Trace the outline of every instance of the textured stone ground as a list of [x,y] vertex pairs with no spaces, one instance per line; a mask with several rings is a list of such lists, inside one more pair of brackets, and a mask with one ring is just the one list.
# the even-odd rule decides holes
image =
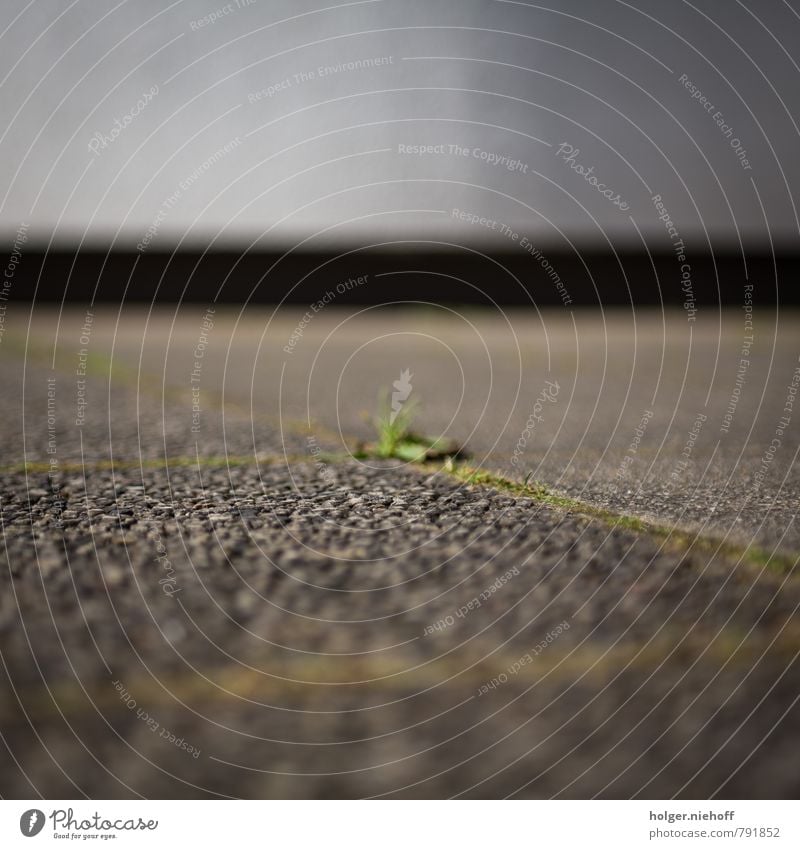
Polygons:
[[[270,402],[276,363],[263,371],[265,390],[250,394],[251,375],[240,361],[224,366],[224,354],[204,357],[200,427],[193,432],[190,388],[163,349],[147,345],[140,356],[163,366],[138,374],[135,321],[114,339],[124,367],[108,376],[99,357],[89,372],[84,425],[76,428],[76,387],[71,348],[60,350],[52,371],[39,332],[26,360],[9,344],[3,349],[2,542],[0,553],[1,751],[0,794],[7,797],[355,796],[794,797],[800,788],[792,753],[800,741],[799,582],[795,572],[771,569],[738,549],[689,548],[683,535],[651,536],[495,489],[465,485],[444,472],[387,461],[362,462],[312,453],[344,451],[336,420],[312,390],[312,431],[303,428],[303,392],[317,383],[279,385],[288,410]],[[797,479],[788,452],[796,439],[788,429],[760,498],[779,497],[779,507],[751,498],[737,545],[751,540],[791,553],[794,503],[776,481]],[[342,415],[341,434],[365,434],[358,410],[405,365],[406,346],[391,365],[383,354],[359,364],[364,388],[336,404],[337,379],[321,380]],[[668,526],[700,511],[704,491],[682,485],[640,508]],[[176,330],[182,357],[197,333],[195,319]],[[571,464],[575,477],[594,456],[587,441]],[[489,450],[486,424],[470,435],[470,447]],[[108,343],[98,322],[91,338],[95,354]],[[597,495],[603,489],[566,485],[561,489]],[[248,332],[232,357],[257,344]],[[781,381],[791,344],[782,337]],[[336,360],[330,355],[319,364],[336,377]],[[502,335],[495,336],[493,356],[503,358]],[[711,524],[720,536],[734,515]],[[476,405],[477,392],[465,394],[465,411]],[[642,496],[609,503],[621,510]],[[631,474],[652,445],[634,456]]]
[[[89,348],[93,358],[112,358],[118,370],[160,401],[162,387],[184,403],[183,422],[191,416],[190,382],[198,343],[203,345],[199,382],[206,410],[222,396],[228,408],[264,418],[278,431],[282,420],[314,422],[339,451],[346,450],[349,436],[368,436],[378,393],[409,368],[423,428],[467,443],[479,464],[519,479],[529,474],[563,491],[613,509],[791,551],[800,550],[800,529],[796,517],[800,494],[798,405],[789,411],[790,423],[777,436],[792,384],[800,387],[800,314],[792,310],[755,310],[749,327],[744,310],[704,311],[690,324],[683,310],[548,310],[544,311],[377,307],[351,311],[332,305],[313,315],[289,346],[305,311],[297,308],[217,307],[208,330],[205,307],[192,305],[155,311],[127,306],[123,317],[108,309],[95,309]],[[76,364],[85,312],[38,309],[32,321],[29,345],[50,352],[56,339],[60,359],[68,369]],[[559,383],[554,401],[536,405],[549,380]],[[260,451],[259,431],[241,447]],[[647,413],[645,432],[637,439],[637,430]],[[24,339],[25,319],[14,339]],[[176,421],[167,422],[167,433],[175,433]],[[142,451],[153,451],[153,445],[144,440]]]

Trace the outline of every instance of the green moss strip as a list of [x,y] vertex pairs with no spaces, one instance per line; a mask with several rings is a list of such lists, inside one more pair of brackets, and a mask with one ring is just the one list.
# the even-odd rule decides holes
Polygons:
[[711,536],[700,535],[626,514],[620,514],[553,491],[543,484],[535,481],[516,482],[498,474],[475,468],[463,463],[445,462],[444,471],[459,480],[470,485],[488,487],[508,493],[516,497],[528,498],[541,504],[599,521],[610,527],[623,529],[652,536],[667,543],[670,548],[696,552],[702,555],[720,555],[740,563],[782,575],[792,574],[800,562],[800,554],[770,550],[757,546],[743,546]]

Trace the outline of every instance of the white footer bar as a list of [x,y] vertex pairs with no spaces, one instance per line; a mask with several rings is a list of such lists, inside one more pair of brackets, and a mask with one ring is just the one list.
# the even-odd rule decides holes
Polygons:
[[307,847],[311,849],[394,849],[534,847],[679,847],[772,847],[778,849],[800,846],[797,801],[508,801],[140,801],[27,801],[0,801],[0,846],[33,846],[44,843],[163,847]]

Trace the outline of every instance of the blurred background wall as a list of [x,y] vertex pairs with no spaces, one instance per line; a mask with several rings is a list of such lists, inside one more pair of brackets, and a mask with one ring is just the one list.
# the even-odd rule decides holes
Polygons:
[[190,245],[217,248],[354,245],[405,239],[437,239],[513,250],[522,237],[549,250],[570,250],[572,245],[670,251],[681,238],[690,250],[791,247],[798,236],[798,216],[792,193],[799,186],[797,70],[800,18],[797,2],[560,0],[542,4],[504,0],[360,0],[344,3],[301,0],[106,0],[63,2],[6,0],[1,28],[0,228],[11,244],[22,223],[30,244],[113,246],[143,253]]

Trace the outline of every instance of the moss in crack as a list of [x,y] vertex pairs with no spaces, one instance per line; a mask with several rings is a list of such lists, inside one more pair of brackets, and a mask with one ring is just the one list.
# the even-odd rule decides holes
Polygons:
[[362,442],[356,445],[353,454],[357,459],[396,459],[416,463],[430,462],[438,459],[464,456],[463,448],[454,440],[442,436],[434,437],[420,434],[412,430],[411,426],[418,411],[419,406],[416,398],[410,397],[397,409],[391,409],[388,398],[388,392],[384,391],[379,401],[377,414],[373,420],[377,441],[369,443]]
[[539,482],[530,480],[530,475],[522,482],[513,481],[501,475],[460,463],[448,457],[443,466],[445,472],[470,485],[490,487],[523,498],[528,498],[544,505],[603,522],[610,527],[628,530],[660,539],[671,549],[707,556],[718,555],[753,568],[764,569],[779,575],[793,575],[800,564],[800,554],[790,552],[774,551],[758,546],[742,546],[711,536],[696,534],[631,515],[617,513],[553,491]]

